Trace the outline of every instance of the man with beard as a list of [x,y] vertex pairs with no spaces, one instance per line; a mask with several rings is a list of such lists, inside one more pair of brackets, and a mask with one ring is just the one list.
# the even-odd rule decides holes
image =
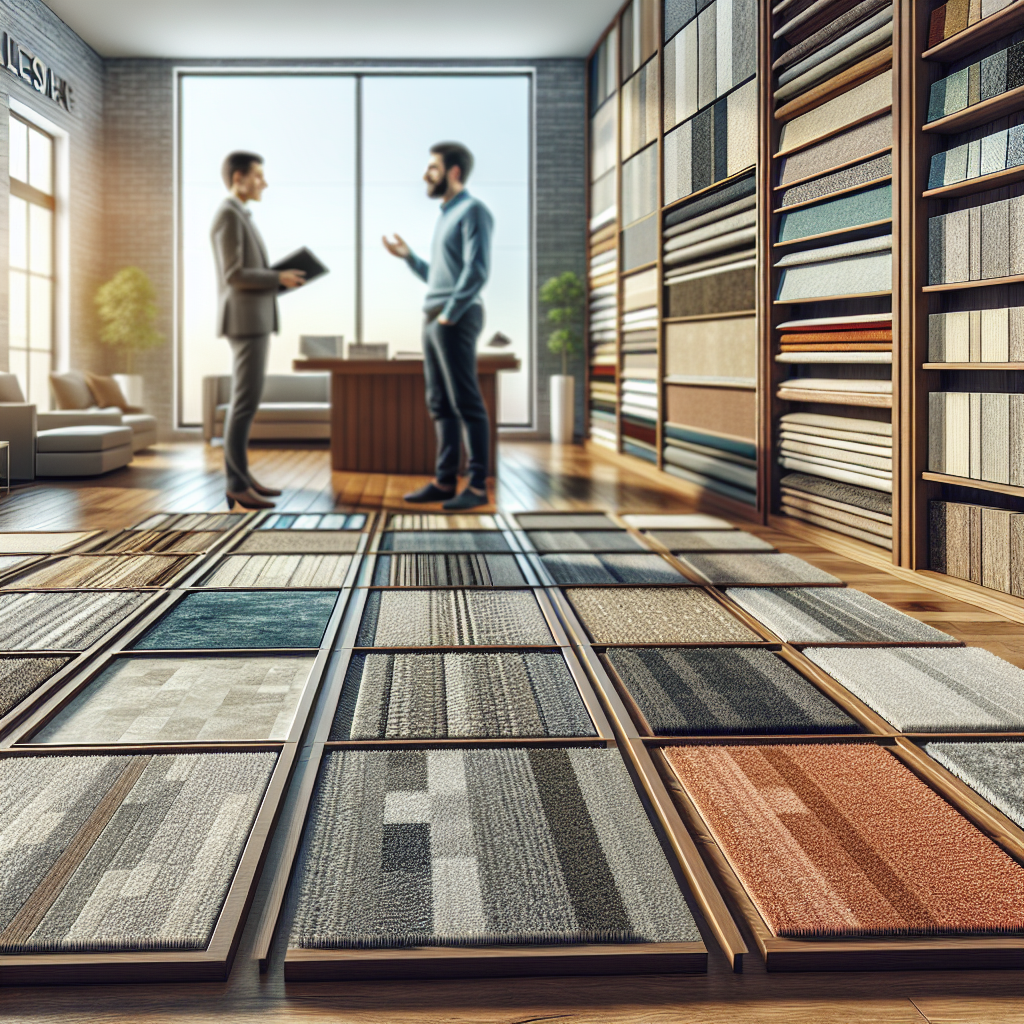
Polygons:
[[[465,185],[473,166],[473,154],[462,144],[447,142],[433,145],[424,178],[430,198],[441,199],[441,213],[433,238],[430,264],[414,254],[400,235],[381,239],[389,253],[406,261],[414,273],[427,283],[423,344],[426,402],[438,436],[435,480],[404,497],[407,502],[428,503],[441,501],[445,510],[465,510],[486,504],[490,425],[477,378],[476,344],[483,327],[484,315],[479,293],[488,279],[493,218],[486,207],[466,191]],[[455,496],[463,430],[466,438],[470,478],[467,488]]]

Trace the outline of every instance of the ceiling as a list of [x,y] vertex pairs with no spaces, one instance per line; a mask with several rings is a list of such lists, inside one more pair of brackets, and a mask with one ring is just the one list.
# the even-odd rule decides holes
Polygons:
[[289,3],[278,0],[45,0],[47,6],[103,57],[245,58],[481,58],[586,57],[599,35],[621,5],[621,0],[465,0],[450,4],[425,0],[301,0]]

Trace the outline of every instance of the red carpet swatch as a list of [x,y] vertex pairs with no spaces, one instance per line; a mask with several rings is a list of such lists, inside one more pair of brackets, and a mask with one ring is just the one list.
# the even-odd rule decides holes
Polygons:
[[927,934],[996,934],[1024,930],[1024,870],[885,750],[873,744],[762,745],[666,747],[669,760],[759,912],[775,935],[792,937]]

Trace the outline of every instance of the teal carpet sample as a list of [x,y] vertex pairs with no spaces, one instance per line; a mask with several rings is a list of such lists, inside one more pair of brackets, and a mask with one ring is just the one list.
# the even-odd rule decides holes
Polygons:
[[888,183],[831,199],[782,214],[777,241],[787,241],[855,227],[874,222],[890,219],[892,215],[892,186]]
[[1023,829],[1024,827],[1024,741],[1006,742],[941,742],[929,743],[924,747],[927,753]]
[[380,550],[400,552],[433,552],[444,553],[467,552],[507,552],[511,549],[503,534],[498,531],[449,531],[389,531],[382,536]]
[[838,578],[793,555],[778,553],[690,553],[679,555],[680,561],[713,584],[816,584],[841,582]]
[[23,700],[35,691],[65,665],[70,659],[66,657],[38,658],[12,657],[0,657],[0,717],[5,716]]
[[145,602],[149,595],[135,592],[39,592],[0,594],[0,650],[58,650],[84,651],[114,628]]
[[666,583],[684,585],[688,582],[675,568],[655,553],[615,554],[564,553],[542,555],[542,561],[556,584],[614,584],[618,583],[639,584]]

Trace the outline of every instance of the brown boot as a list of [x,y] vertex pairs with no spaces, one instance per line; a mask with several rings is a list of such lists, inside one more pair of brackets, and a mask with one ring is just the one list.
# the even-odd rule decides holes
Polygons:
[[230,511],[236,503],[244,509],[251,510],[271,509],[276,507],[274,503],[261,498],[250,489],[238,492],[226,491],[226,499]]

